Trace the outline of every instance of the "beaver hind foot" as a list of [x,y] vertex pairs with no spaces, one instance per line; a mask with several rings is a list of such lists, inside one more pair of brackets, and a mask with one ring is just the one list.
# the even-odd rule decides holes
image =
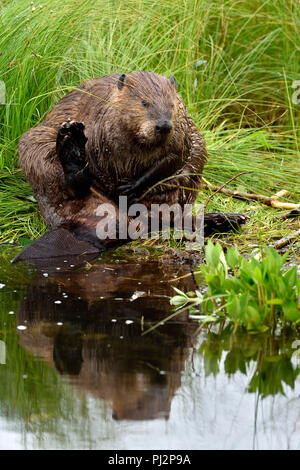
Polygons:
[[206,213],[204,216],[204,236],[207,237],[213,234],[218,233],[226,233],[239,230],[241,225],[245,224],[249,220],[249,216],[244,214],[232,213],[224,213],[217,212],[213,213]]
[[19,261],[24,261],[39,265],[49,265],[49,260],[53,258],[55,265],[61,260],[79,255],[82,261],[85,256],[89,256],[93,255],[95,257],[102,251],[86,241],[80,240],[73,235],[70,231],[61,227],[47,233],[22,250],[12,261],[13,264]]
[[58,132],[56,142],[56,151],[64,171],[65,182],[73,197],[81,199],[86,195],[90,187],[90,180],[88,172],[87,163],[85,152],[85,146],[87,139],[84,133],[84,124],[80,122],[70,121],[62,124]]

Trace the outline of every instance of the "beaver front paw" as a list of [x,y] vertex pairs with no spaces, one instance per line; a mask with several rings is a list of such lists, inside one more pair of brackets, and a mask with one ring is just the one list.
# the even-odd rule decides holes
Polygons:
[[128,206],[138,203],[143,191],[139,183],[139,179],[121,179],[117,188],[118,197],[119,196],[126,196],[127,198],[127,202]]
[[84,133],[84,124],[80,122],[69,121],[62,124],[58,131],[56,143],[56,151],[63,168],[67,187],[71,189],[71,194],[77,198],[83,198],[87,193],[90,187],[90,181],[85,154],[85,146],[87,139]]
[[79,166],[83,167],[85,162],[85,146],[87,139],[84,133],[85,127],[83,123],[74,121],[67,121],[69,122],[64,122],[58,131],[56,143],[56,148],[57,154],[63,166],[66,162],[76,162]]

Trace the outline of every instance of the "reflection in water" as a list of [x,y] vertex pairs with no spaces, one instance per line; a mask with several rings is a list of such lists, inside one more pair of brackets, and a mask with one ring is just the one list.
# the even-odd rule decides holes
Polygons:
[[211,374],[215,375],[219,372],[220,363],[224,361],[224,369],[229,378],[239,372],[246,375],[252,363],[256,365],[251,377],[248,387],[248,392],[253,393],[258,393],[261,398],[278,394],[284,394],[284,383],[294,389],[296,380],[300,372],[300,356],[298,361],[297,355],[292,347],[295,334],[293,330],[287,330],[276,336],[268,334],[261,334],[251,335],[245,331],[241,330],[237,331],[233,336],[232,327],[228,327],[218,334],[212,333],[208,333],[200,348],[200,352],[203,354],[205,370],[207,375]]
[[[300,361],[291,346],[297,335],[294,331],[285,331],[273,336],[268,333],[254,335],[219,325],[210,331],[199,330],[198,324],[189,320],[187,311],[164,323],[171,312],[168,295],[173,295],[172,285],[186,291],[194,289],[194,282],[188,267],[159,266],[156,262],[123,256],[119,260],[106,258],[75,267],[77,260],[62,260],[62,264],[30,270],[21,265],[9,266],[10,255],[0,261],[0,300],[0,341],[5,344],[6,364],[0,365],[0,416],[6,417],[3,424],[0,418],[0,439],[17,449],[11,432],[21,432],[21,448],[143,448],[195,449],[208,448],[299,448],[299,381]],[[143,334],[149,327],[162,323],[150,333]]]
[[[39,269],[21,302],[18,314],[18,326],[26,325],[26,330],[19,331],[19,344],[36,356],[41,357],[53,366],[59,373],[70,377],[77,386],[111,403],[113,419],[145,420],[169,416],[171,400],[181,383],[181,373],[195,337],[196,324],[189,321],[187,312],[176,315],[176,320],[160,326],[150,334],[141,335],[149,326],[165,319],[170,313],[169,297],[173,292],[171,280],[176,276],[190,274],[189,268],[185,267],[175,269],[159,267],[157,262],[140,263],[132,259],[125,262],[108,262],[88,263],[76,269],[74,260],[62,260],[60,266],[56,261],[55,266]],[[181,284],[188,291],[194,287],[193,278],[187,275]]]
[[[147,328],[150,322],[156,323],[166,318],[170,312],[168,295],[172,293],[171,283],[159,280],[170,280],[170,267],[166,273],[155,263],[140,264],[128,262],[124,264],[103,263],[89,270],[80,269],[72,273],[68,269],[56,271],[45,278],[42,273],[38,274],[22,302],[18,314],[18,323],[27,325],[27,330],[20,333],[20,344],[26,349],[52,363],[59,373],[71,376],[79,386],[110,402],[114,419],[152,419],[160,416],[169,417],[171,400],[181,383],[181,372],[187,359],[197,325],[188,320],[186,312],[177,317],[175,321],[163,325],[154,330],[152,334],[141,335],[143,328]],[[192,288],[192,281],[190,275],[185,282],[186,287]],[[180,268],[179,275],[187,270]]]

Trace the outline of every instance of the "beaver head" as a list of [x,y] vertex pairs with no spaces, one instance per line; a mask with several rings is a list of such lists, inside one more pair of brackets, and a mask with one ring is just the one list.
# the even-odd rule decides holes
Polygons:
[[146,72],[138,71],[128,75],[122,74],[117,81],[115,97],[115,103],[119,112],[120,125],[134,141],[140,145],[150,146],[162,145],[171,137],[175,124],[177,107],[176,82],[174,75],[170,80],[164,77],[151,72]]

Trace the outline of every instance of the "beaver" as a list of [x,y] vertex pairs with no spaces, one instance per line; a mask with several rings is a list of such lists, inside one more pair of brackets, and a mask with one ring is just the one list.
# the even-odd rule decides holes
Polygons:
[[[126,195],[131,203],[140,200],[147,208],[152,204],[193,204],[201,184],[201,175],[207,156],[205,142],[189,114],[183,101],[178,94],[175,77],[167,78],[152,72],[136,71],[128,74],[115,73],[88,81],[64,96],[42,122],[24,134],[19,142],[19,163],[32,187],[43,217],[51,230],[68,230],[78,239],[93,245],[100,251],[120,242],[116,239],[100,240],[96,234],[96,227],[101,217],[96,215],[100,203],[111,203],[118,217],[118,195]],[[164,184],[158,184],[162,179],[168,179]]]

